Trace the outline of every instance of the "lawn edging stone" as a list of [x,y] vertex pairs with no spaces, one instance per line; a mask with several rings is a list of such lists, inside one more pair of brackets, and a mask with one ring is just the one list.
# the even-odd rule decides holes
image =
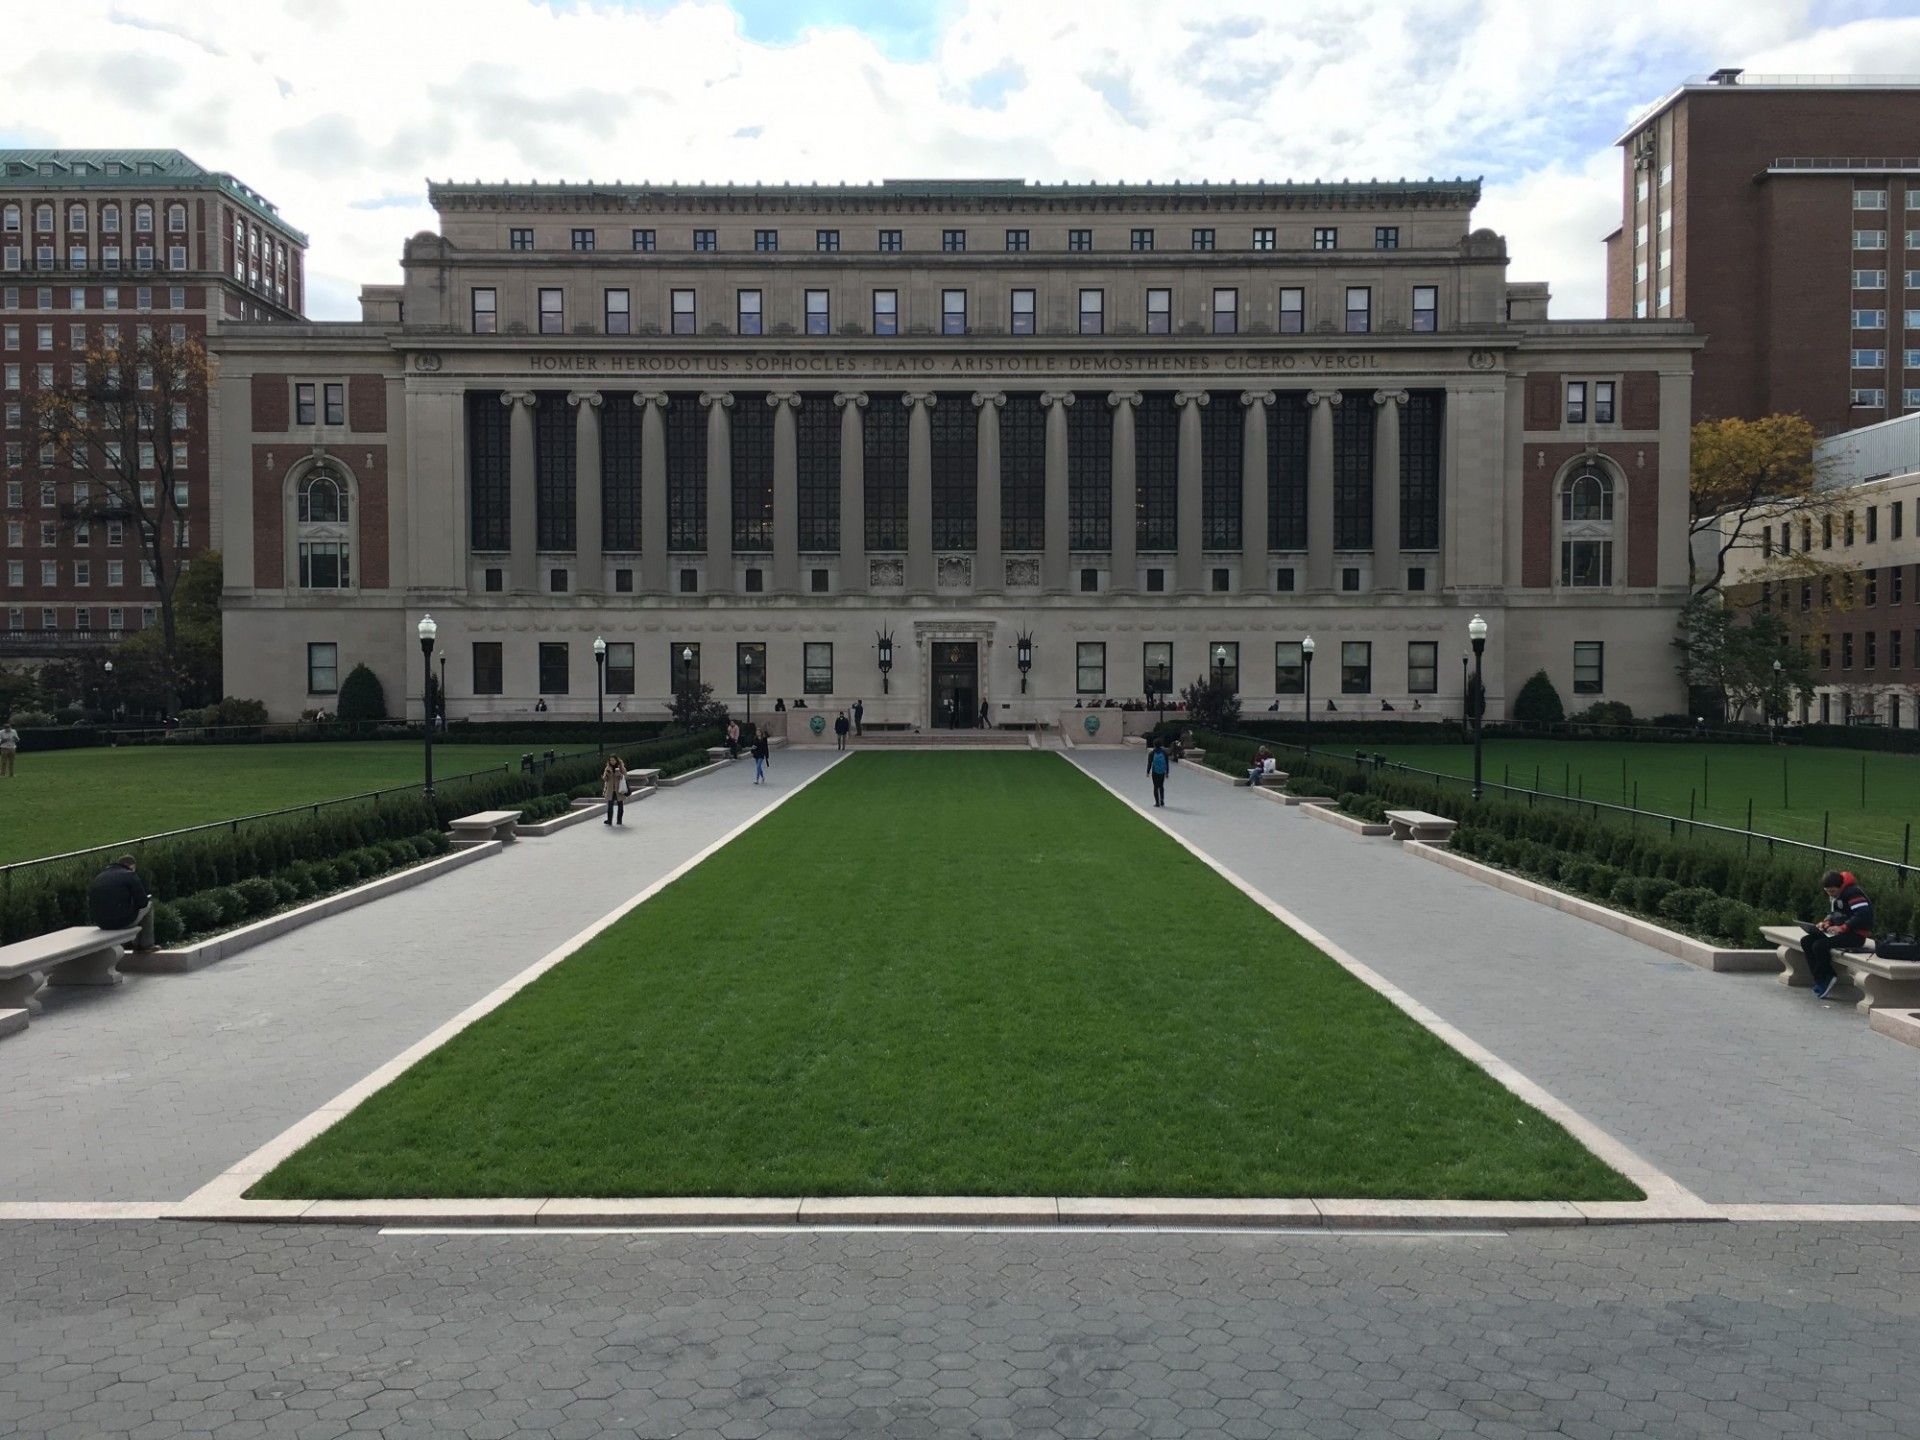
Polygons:
[[1442,846],[1420,841],[1409,841],[1402,846],[1403,852],[1437,863],[1517,896],[1601,926],[1623,936],[1714,973],[1773,973],[1780,965],[1775,951],[1715,946],[1641,918],[1469,858]]
[[426,882],[481,859],[500,853],[502,842],[490,841],[458,850],[335,893],[192,944],[140,953],[129,953],[120,963],[121,972],[159,975],[190,973],[317,921]]
[[1869,1025],[1872,1030],[1890,1037],[1910,1046],[1920,1047],[1920,1010],[1885,1007],[1876,1007],[1869,1012]]
[[1303,813],[1312,818],[1334,824],[1359,835],[1370,837],[1383,837],[1391,834],[1391,826],[1383,822],[1369,822],[1348,815],[1329,805],[1322,803],[1308,803],[1302,807]]
[[675,787],[718,771],[736,763],[735,759],[723,758],[677,775],[659,777],[654,783],[661,787]]

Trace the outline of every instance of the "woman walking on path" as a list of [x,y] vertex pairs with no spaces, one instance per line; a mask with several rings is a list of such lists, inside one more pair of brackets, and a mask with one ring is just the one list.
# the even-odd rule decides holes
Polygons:
[[754,760],[755,772],[754,784],[764,784],[766,771],[770,761],[770,747],[768,735],[764,731],[756,729],[751,745],[751,752]]
[[1162,742],[1156,739],[1148,758],[1147,769],[1151,780],[1155,807],[1165,806],[1165,782],[1170,769],[1170,758]]
[[605,825],[624,824],[624,802],[628,792],[627,768],[617,754],[608,758],[602,774],[602,788],[606,806]]
[[729,753],[729,758],[734,759],[738,757],[741,739],[741,731],[738,722],[730,719],[726,727],[725,740]]

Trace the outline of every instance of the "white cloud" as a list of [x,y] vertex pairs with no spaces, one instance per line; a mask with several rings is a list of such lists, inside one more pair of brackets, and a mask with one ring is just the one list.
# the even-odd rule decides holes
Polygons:
[[29,142],[72,146],[175,145],[256,187],[311,236],[311,309],[324,319],[353,316],[359,285],[394,280],[402,239],[432,224],[425,179],[857,180],[946,174],[1062,180],[1354,178],[1484,174],[1489,182],[1479,220],[1510,235],[1514,277],[1551,281],[1558,314],[1598,314],[1602,297],[1602,235],[1615,224],[1619,178],[1612,133],[1686,74],[1726,62],[1771,70],[1920,69],[1920,18],[1833,23],[1836,7],[1803,0],[1625,0],[1596,25],[1592,9],[1526,0],[1187,0],[973,0],[947,8],[925,59],[899,59],[851,28],[811,25],[785,44],[757,44],[719,0],[643,9],[597,0],[551,6],[523,0],[286,0],[184,7],[166,0],[68,0],[60,6],[15,7],[0,87]]

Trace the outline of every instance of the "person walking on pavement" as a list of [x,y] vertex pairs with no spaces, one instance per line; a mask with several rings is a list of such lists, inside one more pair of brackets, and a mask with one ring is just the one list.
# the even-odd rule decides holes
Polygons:
[[1157,739],[1148,757],[1147,770],[1151,778],[1155,807],[1165,807],[1165,785],[1167,776],[1170,770],[1170,758],[1162,742]]
[[91,882],[87,892],[88,917],[96,927],[113,930],[137,927],[139,933],[132,947],[136,951],[149,951],[155,948],[155,910],[150,892],[136,872],[136,859],[130,855],[117,858]]
[[845,751],[847,747],[847,738],[851,727],[847,714],[843,709],[838,715],[834,723],[837,750]]
[[988,729],[990,712],[988,703],[983,700],[979,710],[979,728]]
[[863,736],[863,725],[864,705],[860,699],[856,699],[852,707],[853,732],[856,738]]
[[630,790],[626,766],[617,754],[608,758],[602,774],[602,785],[606,808],[605,825],[624,825],[624,803]]
[[15,771],[15,760],[20,738],[18,732],[13,728],[10,718],[4,722],[0,722],[0,776],[7,777],[13,776]]
[[730,719],[726,727],[725,740],[729,753],[729,759],[738,759],[741,739],[741,731],[738,722]]
[[769,739],[765,731],[757,729],[751,741],[751,753],[754,761],[755,771],[754,785],[765,783],[766,771],[770,764],[770,748]]
[[1824,1000],[1837,984],[1837,978],[1831,958],[1835,951],[1848,952],[1864,950],[1873,930],[1874,918],[1872,903],[1851,872],[1827,871],[1820,882],[1830,901],[1829,915],[1803,937],[1802,948],[1812,974],[1814,997]]

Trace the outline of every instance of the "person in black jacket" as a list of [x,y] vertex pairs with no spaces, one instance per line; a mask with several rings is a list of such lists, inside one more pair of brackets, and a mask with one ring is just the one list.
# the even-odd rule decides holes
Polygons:
[[766,770],[770,760],[770,745],[767,733],[756,728],[751,743],[751,751],[755,768],[755,785],[764,783]]
[[1823,875],[1821,885],[1830,899],[1829,913],[1816,930],[1803,938],[1802,945],[1814,980],[1813,995],[1824,1000],[1838,982],[1831,958],[1833,952],[1862,951],[1872,932],[1874,920],[1871,901],[1851,872],[1829,871]]
[[154,910],[149,889],[136,873],[136,862],[133,856],[124,856],[115,860],[92,881],[87,892],[89,918],[99,928],[115,930],[136,927],[140,930],[132,949],[143,951],[155,949]]
[[847,749],[847,738],[851,727],[846,711],[840,711],[834,722],[834,731],[836,735],[836,749],[841,750]]

